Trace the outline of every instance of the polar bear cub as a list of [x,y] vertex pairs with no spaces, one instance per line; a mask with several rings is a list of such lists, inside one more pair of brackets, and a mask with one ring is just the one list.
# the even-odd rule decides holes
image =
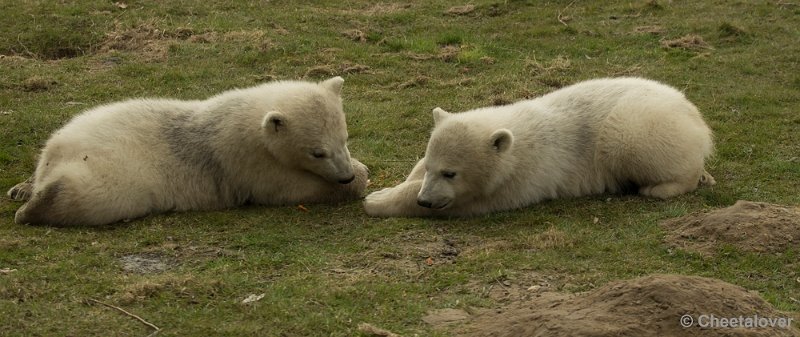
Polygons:
[[52,135],[43,148],[34,176],[8,190],[12,199],[28,200],[16,213],[15,222],[19,224],[70,225],[100,225],[166,211],[209,210],[229,208],[247,203],[274,205],[301,203],[336,202],[360,198],[367,185],[367,167],[351,157],[347,147],[348,136],[341,98],[343,78],[335,77],[320,83],[297,81],[272,82],[246,89],[228,91],[205,100],[191,101],[160,99],[137,99],[101,106],[82,113]]
[[381,190],[368,195],[364,204],[367,213],[374,216],[466,216],[523,207],[547,199],[615,192],[637,186],[639,194],[659,198],[667,198],[695,190],[699,183],[714,184],[714,178],[704,170],[704,162],[713,152],[712,133],[695,106],[678,90],[654,81],[639,78],[592,79],[566,87],[541,97],[504,106],[483,108],[455,114],[436,108],[433,112],[435,126],[430,138],[424,158],[416,164],[406,181],[395,187]]

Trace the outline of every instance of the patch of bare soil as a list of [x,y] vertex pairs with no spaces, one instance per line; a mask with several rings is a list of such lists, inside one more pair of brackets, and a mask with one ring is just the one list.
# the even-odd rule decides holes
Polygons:
[[449,308],[441,309],[430,312],[425,316],[421,319],[426,323],[435,326],[445,326],[465,321],[469,319],[470,315],[467,311],[459,309]]
[[165,274],[151,275],[145,278],[134,278],[123,280],[120,284],[116,285],[116,289],[112,297],[116,302],[126,305],[136,303],[145,302],[153,298],[168,294],[185,301],[188,303],[197,303],[199,298],[212,298],[217,296],[225,286],[223,282],[217,280],[202,278],[195,278],[191,276],[181,275],[172,275],[166,272]]
[[364,278],[382,277],[395,279],[404,277],[415,279],[422,278],[426,273],[439,266],[453,264],[462,256],[461,252],[481,244],[477,242],[468,242],[463,238],[458,238],[445,234],[431,234],[420,231],[411,231],[400,234],[396,237],[387,238],[386,241],[370,243],[368,248],[361,252],[330,266],[325,272],[345,282],[355,282]]
[[[476,337],[490,336],[495,337],[576,336],[700,336],[800,336],[800,330],[775,323],[775,327],[702,328],[700,315],[713,315],[718,318],[740,317],[785,318],[784,323],[788,322],[789,315],[778,311],[756,294],[745,289],[719,280],[693,276],[669,275],[657,274],[636,279],[613,282],[589,292],[575,295],[545,292],[538,296],[497,310],[487,311],[479,314],[461,330],[461,335]],[[681,319],[685,315],[690,315],[693,321],[684,328],[681,323],[689,323],[687,318]]]
[[527,301],[533,298],[542,296],[545,293],[559,291],[574,292],[580,289],[585,289],[595,287],[591,282],[575,275],[566,273],[543,274],[535,271],[526,271],[499,276],[489,280],[472,280],[465,285],[465,290],[482,298],[487,298],[498,304],[498,307],[507,306],[513,303],[517,303]]
[[149,253],[144,253],[142,254],[133,254],[122,256],[119,260],[124,271],[141,274],[158,273],[165,271],[173,264],[168,258],[159,254]]
[[741,251],[749,252],[768,253],[782,252],[792,247],[800,248],[800,209],[773,204],[740,200],[730,207],[706,213],[692,214],[682,217],[663,221],[661,225],[667,233],[665,240],[671,246],[706,255],[714,254],[721,245],[729,245]]
[[428,268],[438,265],[455,263],[461,251],[462,243],[457,240],[446,235],[442,235],[428,236],[420,232],[409,232],[401,235],[400,242],[394,249],[381,252],[376,252],[384,259],[383,263],[395,269],[407,274],[416,274]]
[[172,241],[168,241],[161,245],[152,247],[144,251],[123,256],[118,259],[124,271],[137,274],[147,274],[160,273],[170,269],[178,265],[189,264],[220,258],[228,258],[236,259],[241,257],[240,253],[229,249],[219,247],[207,246],[196,246],[188,244],[182,244]]

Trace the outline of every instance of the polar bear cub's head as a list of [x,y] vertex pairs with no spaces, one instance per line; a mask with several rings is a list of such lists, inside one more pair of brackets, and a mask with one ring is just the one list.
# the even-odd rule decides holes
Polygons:
[[451,114],[437,107],[433,112],[435,127],[430,138],[425,155],[425,173],[421,189],[417,197],[417,202],[420,206],[436,209],[445,209],[489,194],[495,190],[509,173],[511,165],[507,165],[514,139],[510,129],[494,128],[470,119],[462,118],[461,114]]
[[299,82],[279,82],[280,89],[274,98],[272,106],[274,110],[268,111],[263,117],[261,126],[266,134],[268,148],[278,161],[287,166],[309,171],[329,181],[344,184],[350,183],[355,177],[347,144],[348,136],[345,118],[342,107],[341,92],[344,79],[338,76],[319,83]]

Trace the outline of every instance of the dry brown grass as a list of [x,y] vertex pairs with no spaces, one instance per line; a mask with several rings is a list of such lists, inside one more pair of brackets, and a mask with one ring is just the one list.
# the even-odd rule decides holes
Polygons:
[[705,50],[713,49],[713,47],[706,42],[701,36],[694,34],[689,34],[682,37],[674,39],[665,39],[660,42],[663,47],[668,48],[677,48],[681,49],[694,51]]

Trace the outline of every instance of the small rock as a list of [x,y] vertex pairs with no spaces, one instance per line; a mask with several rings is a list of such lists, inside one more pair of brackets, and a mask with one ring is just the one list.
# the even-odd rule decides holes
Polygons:
[[258,294],[260,295],[252,294],[248,295],[241,303],[243,304],[247,304],[258,301],[265,297],[265,293]]

